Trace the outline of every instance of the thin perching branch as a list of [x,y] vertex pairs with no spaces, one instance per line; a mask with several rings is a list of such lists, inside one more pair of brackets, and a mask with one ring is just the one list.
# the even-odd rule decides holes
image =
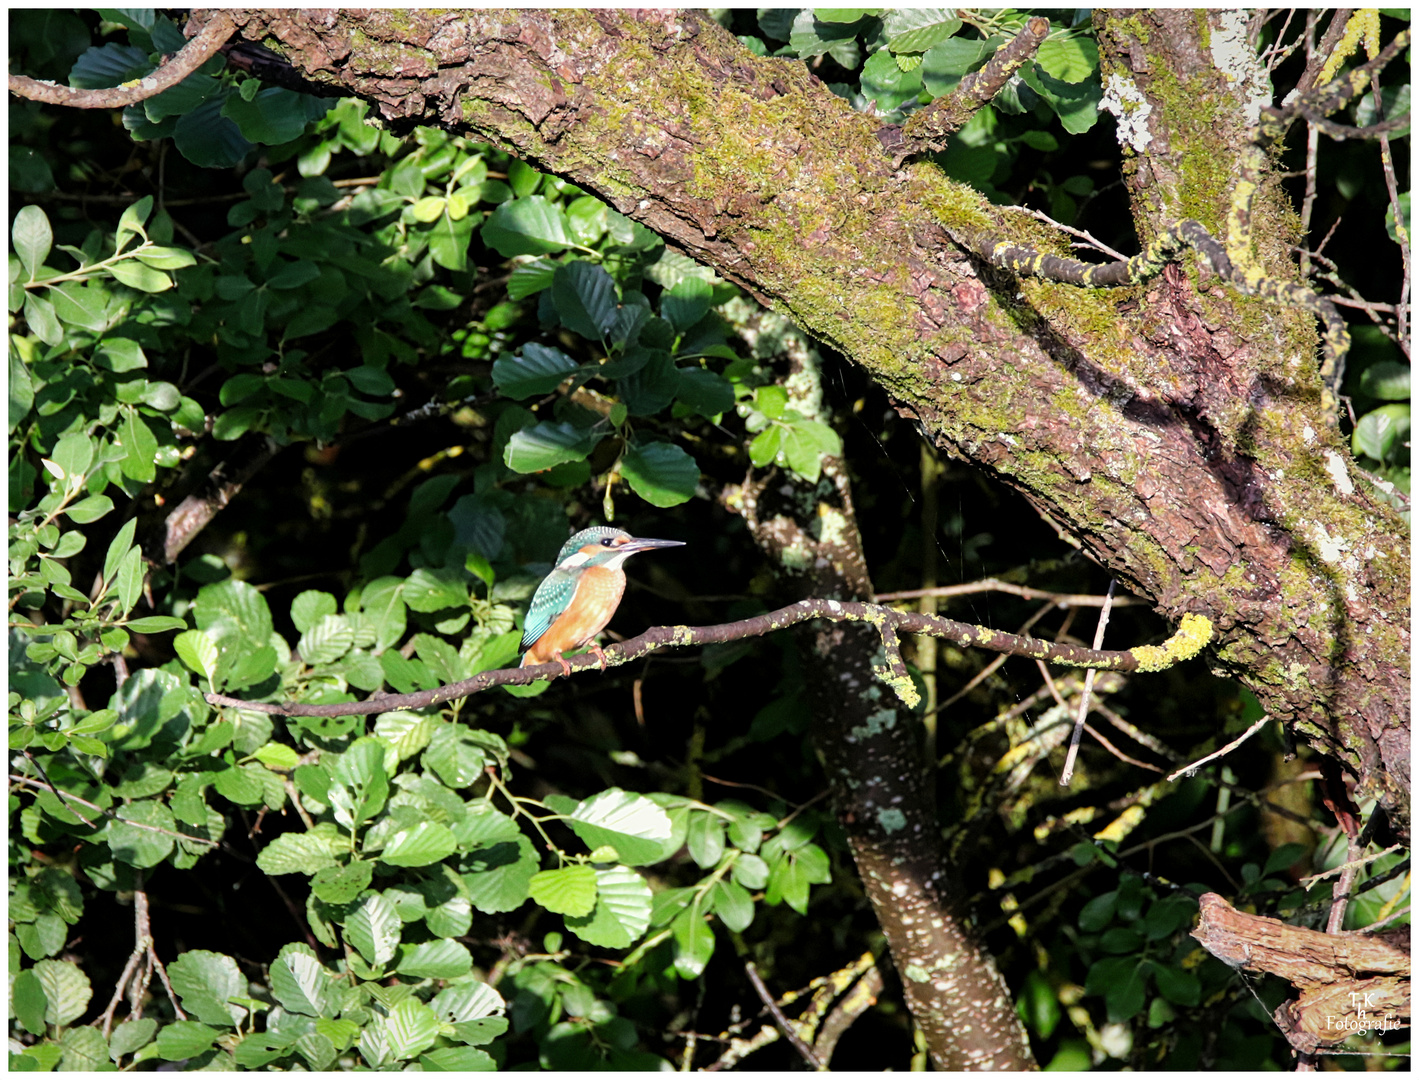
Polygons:
[[[724,643],[762,635],[814,619],[869,623],[879,629],[887,662],[877,673],[910,707],[921,700],[900,653],[898,633],[927,634],[970,646],[1071,666],[1123,671],[1157,672],[1198,654],[1212,638],[1213,624],[1204,616],[1184,612],[1174,635],[1161,645],[1146,645],[1120,651],[1104,651],[1022,637],[937,616],[901,611],[865,602],[810,599],[748,619],[707,627],[665,626],[652,628],[639,636],[611,646],[604,651],[605,664],[589,652],[567,659],[572,671],[625,664],[662,648]],[[416,693],[378,696],[363,701],[313,705],[246,701],[213,692],[204,696],[210,704],[286,716],[351,716],[421,708],[469,696],[497,685],[524,685],[558,676],[563,670],[557,662],[485,672],[465,680]]]
[[18,96],[43,103],[85,109],[102,109],[121,108],[144,101],[176,85],[193,73],[216,54],[231,35],[234,28],[231,17],[219,10],[187,44],[168,61],[132,84],[114,88],[83,90],[17,75],[9,75],[9,90]]

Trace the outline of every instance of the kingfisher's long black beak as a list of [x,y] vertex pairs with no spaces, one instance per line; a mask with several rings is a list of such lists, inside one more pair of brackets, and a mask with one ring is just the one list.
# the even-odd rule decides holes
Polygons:
[[657,539],[647,539],[633,538],[615,549],[624,553],[632,553],[660,548],[666,548],[676,546],[684,546],[684,542],[671,540]]

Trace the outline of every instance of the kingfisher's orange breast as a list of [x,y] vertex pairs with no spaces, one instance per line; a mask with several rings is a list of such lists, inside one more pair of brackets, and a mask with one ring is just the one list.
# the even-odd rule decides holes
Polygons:
[[572,602],[552,623],[548,629],[527,652],[524,664],[550,662],[562,653],[583,646],[605,628],[618,606],[624,592],[626,581],[624,571],[589,566],[580,576]]

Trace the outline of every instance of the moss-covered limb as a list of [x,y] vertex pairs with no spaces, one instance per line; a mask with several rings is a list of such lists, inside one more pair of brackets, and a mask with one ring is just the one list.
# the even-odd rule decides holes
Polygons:
[[[762,635],[814,620],[866,623],[877,631],[886,662],[876,672],[910,707],[916,704],[914,688],[900,654],[898,632],[928,634],[961,644],[1071,666],[1123,671],[1157,671],[1199,654],[1212,638],[1212,626],[1205,617],[1185,614],[1178,632],[1164,644],[1119,651],[1096,650],[1013,635],[936,616],[900,611],[871,603],[828,599],[808,599],[752,618],[706,627],[673,626],[657,627],[605,649],[605,667],[619,666],[663,648],[718,644]],[[362,702],[316,705],[246,701],[215,693],[207,695],[208,703],[285,716],[342,716],[421,708],[465,697],[499,685],[525,685],[562,674],[559,663],[486,671],[466,680],[415,693],[377,696]],[[571,670],[603,669],[601,660],[589,652],[569,659]]]

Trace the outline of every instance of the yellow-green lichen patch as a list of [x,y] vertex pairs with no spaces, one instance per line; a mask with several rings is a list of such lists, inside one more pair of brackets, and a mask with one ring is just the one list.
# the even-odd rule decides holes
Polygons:
[[1156,672],[1198,655],[1213,637],[1213,625],[1207,617],[1186,612],[1180,619],[1178,631],[1160,646],[1139,646],[1130,650],[1136,661],[1140,672]]

